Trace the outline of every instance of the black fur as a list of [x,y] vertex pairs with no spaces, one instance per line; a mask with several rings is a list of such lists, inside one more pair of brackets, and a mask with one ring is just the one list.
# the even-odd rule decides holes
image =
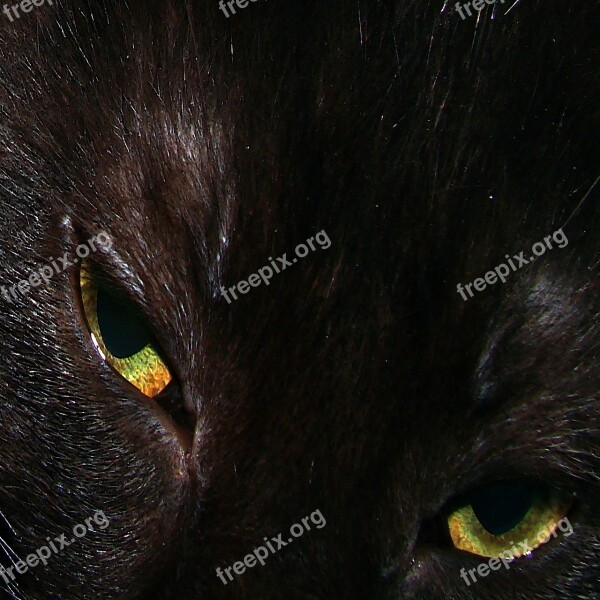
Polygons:
[[[12,303],[0,298],[0,510],[5,519],[1,537],[22,557],[102,509],[111,524],[18,578],[18,598],[409,600],[600,598],[599,284],[598,137],[598,3],[529,0],[489,6],[477,17],[462,21],[449,3],[411,0],[259,0],[226,20],[216,1],[55,0],[3,26],[0,35],[0,284],[11,285],[100,230],[111,233],[113,250],[93,256],[105,272],[144,311],[177,375],[194,446],[182,446],[166,411],[127,388],[94,351],[82,320],[74,269]],[[528,477],[578,495],[571,536],[550,543],[528,558],[467,588],[457,572],[481,561],[453,550],[431,524],[451,499],[479,483],[508,476]],[[231,564],[317,508],[328,522],[224,587],[214,570]],[[333,243],[229,305],[221,296],[220,285],[229,287],[324,228]],[[569,242],[465,302],[455,290],[563,226]]]

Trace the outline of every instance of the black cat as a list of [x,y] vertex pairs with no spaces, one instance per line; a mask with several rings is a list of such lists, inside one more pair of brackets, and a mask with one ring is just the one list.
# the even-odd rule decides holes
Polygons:
[[254,1],[226,17],[215,1],[24,0],[12,21],[0,13],[0,286],[0,442],[1,586],[7,598],[114,599],[391,600],[600,598],[599,242],[598,3],[490,2],[463,19],[451,3],[408,0]]

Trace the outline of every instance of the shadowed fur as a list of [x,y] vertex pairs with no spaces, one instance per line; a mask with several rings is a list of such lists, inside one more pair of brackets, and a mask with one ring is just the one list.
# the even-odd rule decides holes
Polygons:
[[[111,235],[113,247],[92,257],[102,271],[143,312],[175,372],[188,421],[176,424],[170,412],[127,386],[94,352],[82,315],[75,267],[12,302],[0,297],[0,531],[5,543],[21,558],[101,509],[111,521],[107,530],[91,534],[12,582],[17,598],[382,600],[595,598],[599,593],[600,458],[599,379],[598,42],[596,3],[521,1],[507,14],[500,2],[465,22],[442,1],[259,1],[226,20],[215,1],[54,1],[10,23],[3,21],[0,39],[0,284],[11,285],[102,229]],[[480,483],[505,477],[527,477],[577,495],[572,536],[549,543],[528,558],[467,588],[457,572],[479,565],[480,558],[455,551],[432,524],[450,500]],[[318,507],[328,525],[305,536],[225,587],[214,574]],[[221,297],[220,286],[229,287],[322,229],[333,242],[327,252],[316,252],[230,305]],[[563,226],[569,242],[465,302],[455,286],[472,280]],[[192,447],[185,447],[175,430],[188,427]]]

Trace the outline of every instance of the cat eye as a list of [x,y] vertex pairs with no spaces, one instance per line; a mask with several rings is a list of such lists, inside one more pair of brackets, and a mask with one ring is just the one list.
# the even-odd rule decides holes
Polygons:
[[155,339],[143,318],[139,316],[133,304],[119,297],[99,282],[88,262],[83,263],[80,273],[80,282],[81,298],[88,327],[94,345],[104,360],[120,375],[148,397],[154,397],[164,390],[172,379],[171,372],[161,356]]
[[505,481],[483,486],[466,495],[448,518],[448,528],[453,545],[458,549],[485,557],[496,557],[501,556],[516,558],[548,541],[557,530],[559,522],[565,518],[573,502],[572,498],[541,485],[525,483],[517,481]]

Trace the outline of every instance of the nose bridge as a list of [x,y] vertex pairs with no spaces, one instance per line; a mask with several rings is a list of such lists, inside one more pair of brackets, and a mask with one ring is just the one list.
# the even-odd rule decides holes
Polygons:
[[398,446],[386,453],[390,469],[381,481],[379,490],[375,493],[376,503],[369,516],[370,546],[369,554],[374,557],[374,567],[373,598],[379,600],[400,600],[418,597],[425,582],[435,577],[431,549],[438,547],[440,539],[440,511],[445,502],[446,490],[441,486],[435,486],[422,474],[429,471],[430,477],[445,467],[437,462],[411,456],[410,447],[404,450]]

